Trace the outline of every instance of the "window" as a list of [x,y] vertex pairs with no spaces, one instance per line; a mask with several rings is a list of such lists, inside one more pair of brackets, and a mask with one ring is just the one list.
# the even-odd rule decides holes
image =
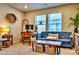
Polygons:
[[62,31],[62,14],[60,13],[56,13],[52,14],[48,14],[48,31],[52,31],[57,32]]
[[[46,31],[46,26],[48,25],[47,29],[48,27],[48,31],[50,31],[57,32],[62,31],[62,13],[54,13],[52,14],[48,14],[48,16],[44,15],[39,15],[35,17],[35,25],[37,26],[37,30],[35,30],[39,33],[44,32],[42,31]],[[48,19],[48,23],[46,23],[46,19],[47,21],[46,16]]]
[[35,24],[37,27],[37,32],[40,33],[43,31],[46,31],[46,15],[38,15],[40,16],[36,16],[35,19]]

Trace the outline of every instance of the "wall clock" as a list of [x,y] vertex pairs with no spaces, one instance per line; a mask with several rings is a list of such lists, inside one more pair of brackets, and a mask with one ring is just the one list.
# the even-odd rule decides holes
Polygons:
[[16,16],[14,14],[10,13],[11,14],[7,14],[6,17],[7,21],[11,23],[15,23],[16,19]]

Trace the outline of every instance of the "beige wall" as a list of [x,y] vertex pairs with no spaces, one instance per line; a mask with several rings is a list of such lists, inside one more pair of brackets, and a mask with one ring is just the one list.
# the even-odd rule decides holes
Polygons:
[[27,16],[25,18],[29,20],[30,23],[34,24],[35,16],[38,15],[44,14],[55,13],[59,13],[59,12],[63,14],[62,21],[63,21],[62,28],[63,31],[69,31],[73,32],[73,26],[69,27],[68,28],[68,24],[72,21],[69,20],[69,18],[74,16],[76,12],[76,10],[79,6],[79,4],[67,4],[69,5],[65,5],[57,7],[46,9],[33,11],[31,12],[29,12],[25,14]]
[[[36,11],[31,11],[31,12],[25,13],[25,15],[24,14],[23,12],[19,11],[20,10],[15,9],[3,4],[0,4],[0,26],[7,26],[7,27],[10,27],[10,32],[11,32],[11,34],[13,34],[13,37],[14,37],[14,42],[16,43],[16,42],[18,42],[21,37],[22,21],[24,18],[28,19],[31,24],[34,24],[35,21],[34,21],[35,20],[35,17],[36,15],[41,15],[41,14],[57,13],[57,12],[61,12],[63,14],[63,19],[62,20],[63,21],[63,25],[62,26],[63,31],[72,31],[73,32],[73,26],[72,26],[68,28],[68,25],[71,21],[69,20],[70,17],[74,16],[75,13],[76,13],[76,8],[78,8],[79,7],[79,4],[64,5],[64,6],[54,7],[55,8],[43,9],[43,10],[36,10]],[[12,24],[10,24],[6,22],[6,20],[5,17],[7,13],[14,13],[16,16],[17,17],[17,21],[15,23]],[[25,17],[24,17],[25,16]]]
[[[16,9],[10,7],[6,5],[0,4],[0,26],[5,26],[10,27],[10,33],[13,34],[14,40],[14,42],[18,42],[21,37],[21,33],[22,21],[24,17],[24,13],[23,13],[20,11]],[[5,17],[7,13],[12,13],[16,15],[17,19],[17,21],[15,23],[11,24],[7,23]]]

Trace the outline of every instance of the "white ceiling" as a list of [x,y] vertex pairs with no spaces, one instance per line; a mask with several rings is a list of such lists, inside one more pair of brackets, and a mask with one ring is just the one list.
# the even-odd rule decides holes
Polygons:
[[[34,10],[42,9],[47,8],[54,7],[62,5],[64,5],[64,3],[7,3],[8,6],[9,4],[9,6],[20,10],[24,12],[26,12]],[[27,5],[27,9],[24,8],[25,5]]]

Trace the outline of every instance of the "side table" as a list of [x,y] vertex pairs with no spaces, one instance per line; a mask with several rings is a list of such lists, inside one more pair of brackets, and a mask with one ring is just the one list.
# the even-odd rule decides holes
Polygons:
[[[0,43],[5,41],[6,43],[7,39],[8,38],[0,38]],[[0,44],[0,51],[2,47]],[[6,45],[7,47],[7,42]]]
[[6,35],[2,35],[2,38],[7,38],[9,40],[6,42],[10,41],[10,45],[13,45],[13,35],[8,34]]

